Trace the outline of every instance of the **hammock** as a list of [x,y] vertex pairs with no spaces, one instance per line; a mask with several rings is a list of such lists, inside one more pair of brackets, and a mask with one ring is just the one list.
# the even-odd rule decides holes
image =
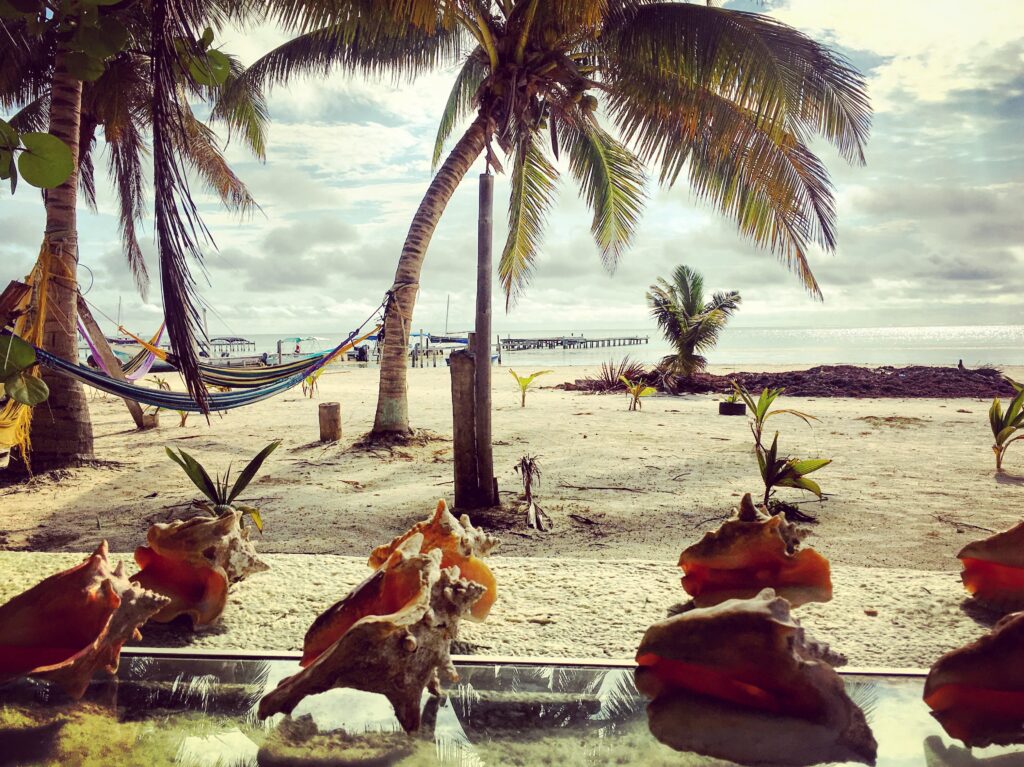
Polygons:
[[[299,371],[304,370],[317,361],[328,355],[336,356],[337,350],[332,350],[311,354],[298,360],[282,364],[245,368],[232,368],[200,362],[199,367],[201,380],[208,386],[242,389],[257,388],[291,376]],[[123,327],[119,327],[119,331],[125,333],[142,345],[145,350],[171,365],[175,363],[174,354],[142,339]],[[355,340],[344,350],[345,352],[377,334],[379,327]]]
[[[51,369],[102,391],[147,405],[170,410],[186,412],[201,412],[202,408],[186,393],[179,393],[137,386],[111,378],[96,370],[69,362],[36,347],[37,360]],[[263,386],[238,392],[212,393],[208,398],[210,411],[223,411],[246,406],[271,397],[299,384],[309,376],[314,374],[358,343],[362,339],[355,339],[356,330],[340,345],[289,376]]]
[[[160,343],[165,326],[162,322],[157,332],[140,352],[122,365],[122,371],[127,381],[136,381],[149,373],[157,358],[157,356],[149,349]],[[90,350],[92,358],[101,371],[109,377],[111,374],[80,316],[78,322],[78,330]]]

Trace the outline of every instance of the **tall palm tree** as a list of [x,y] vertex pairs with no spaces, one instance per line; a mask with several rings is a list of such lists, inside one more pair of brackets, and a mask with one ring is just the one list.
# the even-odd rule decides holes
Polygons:
[[591,229],[604,264],[612,269],[633,239],[645,199],[647,168],[654,168],[661,183],[671,187],[684,171],[695,195],[735,220],[739,233],[775,253],[796,272],[812,294],[821,295],[805,255],[811,244],[835,250],[835,216],[831,185],[825,167],[807,146],[811,136],[824,136],[850,162],[861,163],[871,117],[863,79],[844,59],[796,30],[767,17],[688,2],[638,0],[438,0],[267,0],[272,14],[299,35],[251,66],[249,76],[279,83],[297,74],[324,73],[336,66],[351,72],[408,79],[435,69],[459,68],[442,118],[434,153],[435,165],[457,125],[469,122],[438,169],[413,217],[397,267],[387,316],[374,435],[409,434],[405,353],[426,248],[445,207],[476,159],[486,152],[488,167],[502,170],[494,148],[506,155],[510,177],[509,234],[499,265],[499,276],[510,304],[529,281],[559,176],[561,157],[593,213]]
[[[219,54],[215,63],[225,69],[219,76],[182,65],[203,54],[198,42],[194,50],[179,41],[200,39],[194,32],[206,24],[220,25],[233,10],[225,2],[170,6],[168,0],[154,0],[93,9],[104,19],[116,23],[123,44],[90,72],[81,62],[82,53],[58,16],[44,26],[35,18],[20,14],[0,20],[0,64],[0,109],[15,112],[8,122],[18,131],[50,131],[71,149],[75,169],[62,185],[45,193],[46,223],[43,250],[51,274],[42,345],[50,352],[69,360],[77,358],[77,199],[80,192],[89,207],[96,211],[95,159],[99,130],[103,130],[109,173],[118,201],[121,239],[127,262],[144,297],[149,279],[136,232],[136,224],[147,214],[146,185],[147,136],[152,136],[157,244],[168,329],[190,383],[197,379],[188,368],[196,319],[190,296],[192,281],[184,254],[200,255],[196,243],[206,232],[188,193],[187,171],[191,171],[233,211],[251,211],[255,202],[223,157],[216,134],[194,115],[189,101],[207,102],[211,119],[224,123],[262,160],[267,116],[262,93],[238,82],[244,69],[235,59]],[[45,374],[51,396],[32,421],[33,469],[42,470],[76,465],[93,454],[92,428],[82,386],[67,377]]]
[[703,369],[707,363],[704,353],[714,348],[720,333],[741,302],[741,295],[735,291],[714,293],[710,301],[705,302],[703,276],[684,264],[674,270],[671,283],[660,277],[646,295],[653,316],[666,339],[676,351],[662,359],[661,365],[667,372],[688,377]]

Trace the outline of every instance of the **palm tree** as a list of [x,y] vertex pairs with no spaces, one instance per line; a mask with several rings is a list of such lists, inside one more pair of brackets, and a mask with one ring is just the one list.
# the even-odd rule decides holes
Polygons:
[[666,339],[675,349],[674,353],[663,358],[661,366],[668,373],[689,377],[706,367],[707,361],[702,354],[714,348],[720,333],[741,302],[741,295],[735,291],[714,293],[710,301],[705,303],[703,276],[684,264],[674,270],[671,283],[660,277],[646,295],[653,316]]
[[554,199],[561,158],[593,212],[591,229],[604,265],[613,268],[634,237],[644,202],[648,166],[656,170],[660,182],[670,187],[684,171],[695,194],[735,220],[740,234],[775,252],[817,297],[821,294],[805,256],[811,243],[835,250],[835,214],[829,174],[806,143],[816,134],[826,138],[850,162],[861,163],[871,117],[863,79],[844,59],[791,27],[760,15],[687,2],[639,0],[401,0],[268,0],[272,14],[299,35],[252,65],[249,76],[280,83],[296,75],[328,72],[334,65],[350,72],[410,79],[432,70],[459,67],[438,131],[434,154],[435,166],[457,124],[469,123],[438,169],[414,215],[397,265],[386,322],[374,435],[409,434],[406,369],[408,335],[423,262],[433,231],[458,185],[480,155],[486,153],[488,168],[501,169],[494,145],[508,158],[510,181],[509,234],[498,269],[509,305],[527,285],[542,239],[546,216]]
[[[191,336],[197,322],[189,299],[192,283],[185,254],[199,255],[195,242],[206,233],[189,196],[186,170],[193,172],[230,209],[243,212],[253,209],[255,202],[225,160],[213,131],[195,116],[188,102],[200,99],[211,107],[211,119],[225,123],[262,160],[267,116],[262,93],[238,82],[244,70],[237,61],[218,52],[206,55],[213,31],[200,38],[191,30],[222,22],[232,9],[224,4],[207,4],[191,18],[179,8],[170,14],[166,0],[93,8],[99,15],[98,29],[115,29],[123,44],[95,61],[93,72],[81,62],[83,54],[66,32],[67,19],[57,14],[45,26],[24,13],[0,19],[0,37],[11,43],[0,48],[0,110],[17,110],[8,122],[18,131],[47,131],[61,139],[71,150],[75,168],[66,182],[45,194],[46,226],[40,264],[48,261],[50,279],[42,343],[47,350],[66,359],[77,359],[77,193],[96,211],[94,163],[99,129],[104,130],[109,174],[118,198],[121,239],[127,262],[144,297],[149,284],[135,225],[146,215],[146,135],[153,136],[156,227],[162,286],[170,336],[189,380],[188,359],[194,356]],[[31,433],[33,469],[42,470],[76,465],[93,454],[92,428],[81,384],[58,375],[44,375],[50,388],[49,403],[36,414]],[[196,40],[194,48],[181,45],[180,40]]]

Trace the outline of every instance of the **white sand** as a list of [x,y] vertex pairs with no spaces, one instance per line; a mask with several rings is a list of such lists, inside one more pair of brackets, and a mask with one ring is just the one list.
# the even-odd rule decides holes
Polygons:
[[[262,506],[268,530],[258,544],[275,568],[235,590],[221,629],[196,637],[148,629],[145,643],[252,649],[297,649],[312,618],[365,576],[366,553],[429,514],[438,497],[452,498],[450,379],[446,368],[410,370],[410,402],[414,426],[432,431],[437,439],[399,449],[363,451],[352,446],[372,425],[378,371],[350,366],[322,376],[318,400],[294,392],[211,420],[191,417],[185,429],[166,411],[159,432],[136,432],[121,401],[100,395],[91,400],[98,457],[107,463],[0,490],[0,548],[82,552],[106,537],[115,551],[133,551],[150,524],[179,514],[197,493],[163,451],[164,444],[187,449],[216,471],[244,461],[273,438],[285,441],[242,500]],[[519,408],[517,387],[504,370],[495,368],[495,464],[506,507],[515,504],[520,482],[511,468],[524,452],[539,455],[544,474],[537,497],[556,523],[553,533],[525,531],[520,511],[510,511],[495,566],[503,597],[486,626],[468,626],[463,636],[480,654],[630,658],[644,628],[683,596],[674,564],[680,550],[717,525],[744,493],[760,486],[746,419],[719,417],[714,396],[651,397],[640,412],[627,412],[625,396],[596,396],[545,388],[529,392],[526,409]],[[1011,447],[1002,478],[994,475],[986,401],[965,399],[791,399],[783,404],[820,417],[813,429],[785,416],[774,420],[783,450],[806,457],[832,457],[833,463],[815,476],[829,495],[826,504],[805,506],[821,518],[808,542],[833,561],[836,598],[827,605],[800,608],[807,625],[861,666],[921,666],[984,630],[962,610],[956,553],[966,542],[1020,521],[1024,501],[1024,448]],[[83,555],[0,552],[0,602]],[[342,401],[345,435],[339,444],[322,446],[317,440],[317,404],[329,400]],[[539,380],[548,386],[584,375],[581,368],[563,368]],[[801,498],[798,491],[782,491],[789,500]]]
[[[485,624],[464,623],[461,638],[474,655],[631,659],[647,625],[664,617],[668,606],[684,599],[677,568],[666,562],[531,559],[495,556],[491,561],[499,583],[499,599]],[[965,595],[956,574],[906,570],[897,572],[872,568],[844,567],[833,573],[835,596],[829,604],[803,606],[795,612],[812,634],[846,655],[852,667],[928,667],[941,653],[977,638],[986,627],[967,616],[960,607]],[[184,646],[209,649],[300,650],[304,633],[316,616],[369,574],[364,558],[276,554],[266,557],[272,569],[233,587],[221,624],[196,635],[184,628],[146,627],[142,646]],[[41,578],[80,561],[81,555],[0,552],[0,604]],[[130,561],[130,555],[112,555]]]

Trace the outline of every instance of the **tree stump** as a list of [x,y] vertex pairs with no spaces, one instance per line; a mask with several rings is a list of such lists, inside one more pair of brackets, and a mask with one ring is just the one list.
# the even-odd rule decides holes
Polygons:
[[319,415],[320,441],[325,442],[338,441],[342,435],[340,402],[327,402],[319,404]]

